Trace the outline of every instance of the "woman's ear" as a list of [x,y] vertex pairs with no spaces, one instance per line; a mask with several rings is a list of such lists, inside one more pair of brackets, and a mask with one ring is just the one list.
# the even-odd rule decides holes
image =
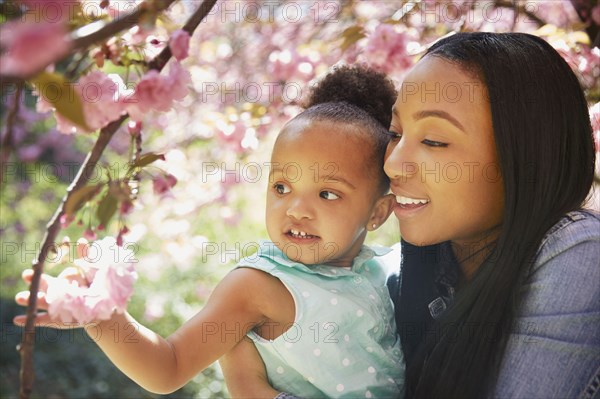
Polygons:
[[378,199],[376,203],[368,223],[367,228],[368,231],[372,231],[375,230],[383,224],[387,219],[393,210],[393,209],[396,204],[396,197],[392,194],[387,194]]

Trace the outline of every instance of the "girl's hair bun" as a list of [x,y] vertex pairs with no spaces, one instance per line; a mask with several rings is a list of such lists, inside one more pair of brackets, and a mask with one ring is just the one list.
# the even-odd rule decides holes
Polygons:
[[392,115],[392,108],[396,100],[397,92],[392,81],[383,73],[362,65],[345,65],[336,67],[313,87],[304,105],[306,109],[319,104],[342,102],[358,107],[366,112],[380,123],[387,129],[391,123]]

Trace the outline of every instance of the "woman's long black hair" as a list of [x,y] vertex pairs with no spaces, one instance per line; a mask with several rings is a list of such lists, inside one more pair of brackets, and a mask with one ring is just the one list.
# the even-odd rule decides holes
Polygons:
[[436,326],[435,331],[449,331],[435,340],[425,343],[408,367],[408,396],[416,398],[443,397],[461,398],[484,397],[491,394],[519,303],[519,290],[546,232],[566,213],[580,208],[586,201],[593,182],[595,153],[587,104],[576,75],[558,53],[545,41],[532,35],[517,33],[459,33],[439,41],[430,48],[425,57],[441,57],[472,73],[486,85],[490,103],[496,147],[505,191],[505,205],[501,233],[492,252],[473,278],[458,293],[453,304]]

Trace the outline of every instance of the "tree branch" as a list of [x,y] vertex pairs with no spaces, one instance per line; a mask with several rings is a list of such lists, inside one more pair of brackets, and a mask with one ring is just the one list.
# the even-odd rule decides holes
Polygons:
[[[167,9],[175,0],[156,0],[152,3],[152,7],[148,6],[148,2],[141,3],[134,11],[122,17],[107,23],[100,21],[93,22],[78,29],[71,34],[72,38],[70,55],[91,45],[106,40],[120,32],[136,25],[144,14],[148,12],[154,12],[159,13]],[[0,80],[3,85],[21,82],[30,79],[44,70],[48,66],[45,66],[27,76],[23,76],[0,74]],[[84,36],[80,36],[79,32],[88,30],[94,26],[96,23],[98,28],[92,32]],[[61,59],[56,59],[49,63],[48,65],[58,62]]]
[[5,166],[10,156],[13,145],[13,128],[15,125],[21,101],[22,90],[24,86],[22,83],[16,85],[16,89],[13,106],[10,110],[6,122],[6,129],[4,137],[2,139],[0,146],[0,182],[5,185],[4,174]]
[[[94,146],[88,154],[79,171],[48,224],[44,235],[39,253],[32,263],[34,272],[31,283],[25,328],[21,344],[19,349],[21,357],[21,367],[20,376],[21,380],[20,399],[28,399],[32,390],[34,377],[33,366],[33,350],[35,338],[35,328],[34,321],[37,308],[37,297],[41,277],[46,257],[60,230],[60,218],[63,214],[65,204],[72,194],[87,183],[104,150],[122,123],[127,119],[129,115],[124,115],[112,122],[102,129]],[[217,0],[205,0],[183,27],[192,34],[199,24],[208,14],[213,7]],[[150,67],[159,71],[164,67],[171,55],[170,51],[167,47],[151,61]],[[128,27],[124,25],[123,29]]]
[[527,4],[522,4],[518,3],[514,0],[496,0],[494,5],[497,7],[513,9],[517,13],[521,14],[525,14],[528,18],[532,20],[538,24],[538,26],[542,26],[547,23],[533,12],[527,8]]

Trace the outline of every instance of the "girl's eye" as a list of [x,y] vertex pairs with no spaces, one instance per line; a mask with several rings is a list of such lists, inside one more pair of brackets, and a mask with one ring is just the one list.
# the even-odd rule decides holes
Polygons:
[[449,144],[445,143],[426,139],[421,142],[424,144],[431,147],[439,147],[441,148],[448,147],[448,145]]
[[333,200],[341,198],[336,194],[330,191],[321,191],[319,195],[322,198],[328,200]]
[[287,185],[280,183],[275,183],[273,187],[278,194],[285,194],[290,192],[291,190]]

